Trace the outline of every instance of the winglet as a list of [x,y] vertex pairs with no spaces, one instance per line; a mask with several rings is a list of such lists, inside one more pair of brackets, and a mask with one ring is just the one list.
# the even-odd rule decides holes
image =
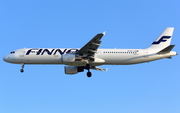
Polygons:
[[105,71],[108,71],[108,68],[106,68]]
[[100,70],[102,71],[108,71],[108,68],[104,69]]
[[105,35],[106,33],[106,31],[101,34]]
[[105,69],[95,66],[92,68],[90,69],[92,69],[100,71],[108,71],[108,68]]

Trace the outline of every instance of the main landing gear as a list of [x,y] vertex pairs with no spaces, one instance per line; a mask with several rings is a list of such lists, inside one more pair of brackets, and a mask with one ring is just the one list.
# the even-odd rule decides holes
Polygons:
[[23,73],[24,71],[24,64],[22,64],[22,69],[20,69],[20,72]]
[[87,64],[86,67],[87,71],[88,69],[87,76],[87,77],[91,77],[92,75],[91,71],[90,73],[90,68],[91,68],[90,64]]

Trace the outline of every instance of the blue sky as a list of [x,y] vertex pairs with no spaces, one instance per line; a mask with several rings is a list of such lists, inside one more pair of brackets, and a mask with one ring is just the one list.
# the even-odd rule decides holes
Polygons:
[[[21,65],[10,64],[0,60],[1,65],[0,84],[0,113],[84,113],[82,112],[91,113],[121,113],[180,113],[180,85],[179,56],[174,56],[173,59],[165,59],[148,63],[125,66],[100,66],[103,68],[109,68],[108,72],[93,71],[93,77],[87,78],[85,72],[70,76],[64,74],[64,65],[26,65],[24,74],[19,72]],[[1,58],[13,50],[26,47],[39,48],[43,47],[48,48],[80,48],[90,40],[94,36],[98,33],[108,31],[102,40],[102,44],[101,48],[145,48],[149,46],[166,27],[175,27],[172,44],[177,44],[173,50],[179,52],[180,39],[180,35],[178,31],[180,31],[180,9],[178,0],[153,0],[149,1],[141,0],[93,0],[89,1],[85,0],[71,0],[67,1],[51,0],[7,0],[0,3],[0,36],[1,40],[0,49],[0,54]]]

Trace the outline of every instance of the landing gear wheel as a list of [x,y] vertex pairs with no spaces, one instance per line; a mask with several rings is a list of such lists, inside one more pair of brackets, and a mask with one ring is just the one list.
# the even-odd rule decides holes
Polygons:
[[20,72],[23,73],[24,71],[24,69],[20,69]]
[[87,77],[91,77],[92,75],[92,73],[91,72],[87,72]]

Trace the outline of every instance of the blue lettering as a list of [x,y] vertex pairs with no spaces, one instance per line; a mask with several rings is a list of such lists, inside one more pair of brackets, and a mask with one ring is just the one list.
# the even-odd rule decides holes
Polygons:
[[42,53],[41,54],[42,56],[45,52],[49,55],[51,55],[53,53],[54,49],[51,50],[51,53],[48,49],[44,49]]
[[65,53],[67,54],[71,53],[75,53],[78,52],[78,49],[70,49]]
[[28,55],[34,50],[39,50],[37,49],[29,49],[26,54],[27,55]]
[[40,55],[40,54],[43,49],[39,49],[36,55]]
[[45,49],[29,49],[26,53],[26,55],[33,54],[37,53],[35,54],[38,55],[44,55],[46,53],[49,55],[56,55],[58,52],[60,55],[65,54],[76,53],[80,50],[76,49],[63,49],[65,50],[57,49],[51,49],[53,50]]
[[56,49],[56,50],[53,55],[55,55],[57,51],[58,52],[61,54],[61,55],[65,53],[67,49],[64,49],[63,53],[60,49]]

